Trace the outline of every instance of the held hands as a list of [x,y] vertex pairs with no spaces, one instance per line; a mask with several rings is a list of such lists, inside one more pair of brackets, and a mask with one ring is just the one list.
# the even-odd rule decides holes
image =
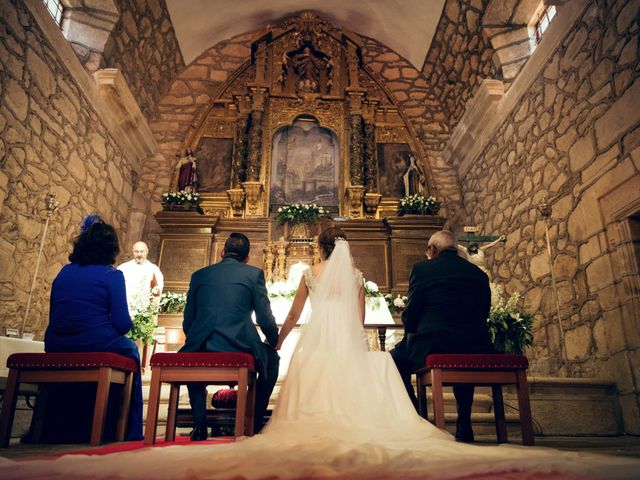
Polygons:
[[151,292],[153,296],[159,296],[160,294],[160,290],[158,286],[154,286],[153,288],[152,286]]

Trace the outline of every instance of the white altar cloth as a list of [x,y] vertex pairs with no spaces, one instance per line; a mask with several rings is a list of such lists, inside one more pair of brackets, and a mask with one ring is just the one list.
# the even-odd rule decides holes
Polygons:
[[44,342],[3,336],[0,336],[0,377],[7,377],[9,370],[6,366],[6,363],[9,356],[14,353],[40,353],[44,352]]

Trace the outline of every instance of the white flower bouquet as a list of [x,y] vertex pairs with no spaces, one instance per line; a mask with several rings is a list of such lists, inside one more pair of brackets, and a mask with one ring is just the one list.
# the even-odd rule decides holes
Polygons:
[[391,312],[395,313],[399,313],[403,311],[406,307],[408,300],[408,296],[398,294],[394,296],[393,294],[388,294],[383,296]]
[[328,211],[323,207],[316,204],[305,204],[298,203],[290,205],[286,205],[278,208],[277,214],[277,218],[280,224],[290,223],[288,224],[310,223],[318,221],[320,217],[328,214]]
[[161,198],[163,206],[165,208],[176,205],[177,206],[182,206],[197,207],[201,202],[201,197],[199,193],[191,192],[183,190],[176,192],[169,192],[162,194]]
[[424,215],[436,215],[442,203],[432,196],[426,197],[420,194],[415,194],[413,195],[406,196],[399,201],[399,215],[411,214]]

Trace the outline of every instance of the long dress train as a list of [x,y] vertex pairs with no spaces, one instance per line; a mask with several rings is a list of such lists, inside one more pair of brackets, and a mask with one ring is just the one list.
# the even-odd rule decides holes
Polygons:
[[483,446],[456,443],[451,435],[439,429],[417,415],[389,353],[368,351],[359,317],[357,298],[363,277],[354,269],[347,241],[339,240],[320,278],[314,278],[309,270],[305,274],[312,308],[295,350],[271,420],[261,434],[227,445],[150,448],[135,452],[93,457],[70,455],[51,461],[14,462],[0,459],[0,477],[4,479],[25,478],[53,478],[257,479],[331,478],[354,479],[381,479],[385,478],[420,479],[488,478],[549,479],[549,473],[558,473],[552,478],[637,478],[640,462],[632,459],[563,452],[546,448],[523,447],[518,445]]

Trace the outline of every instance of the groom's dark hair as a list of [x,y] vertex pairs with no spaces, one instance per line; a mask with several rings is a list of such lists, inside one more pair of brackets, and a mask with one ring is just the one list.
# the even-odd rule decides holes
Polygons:
[[224,248],[224,254],[225,258],[230,257],[243,262],[248,256],[250,251],[250,241],[244,234],[238,233],[231,233],[225,243]]

